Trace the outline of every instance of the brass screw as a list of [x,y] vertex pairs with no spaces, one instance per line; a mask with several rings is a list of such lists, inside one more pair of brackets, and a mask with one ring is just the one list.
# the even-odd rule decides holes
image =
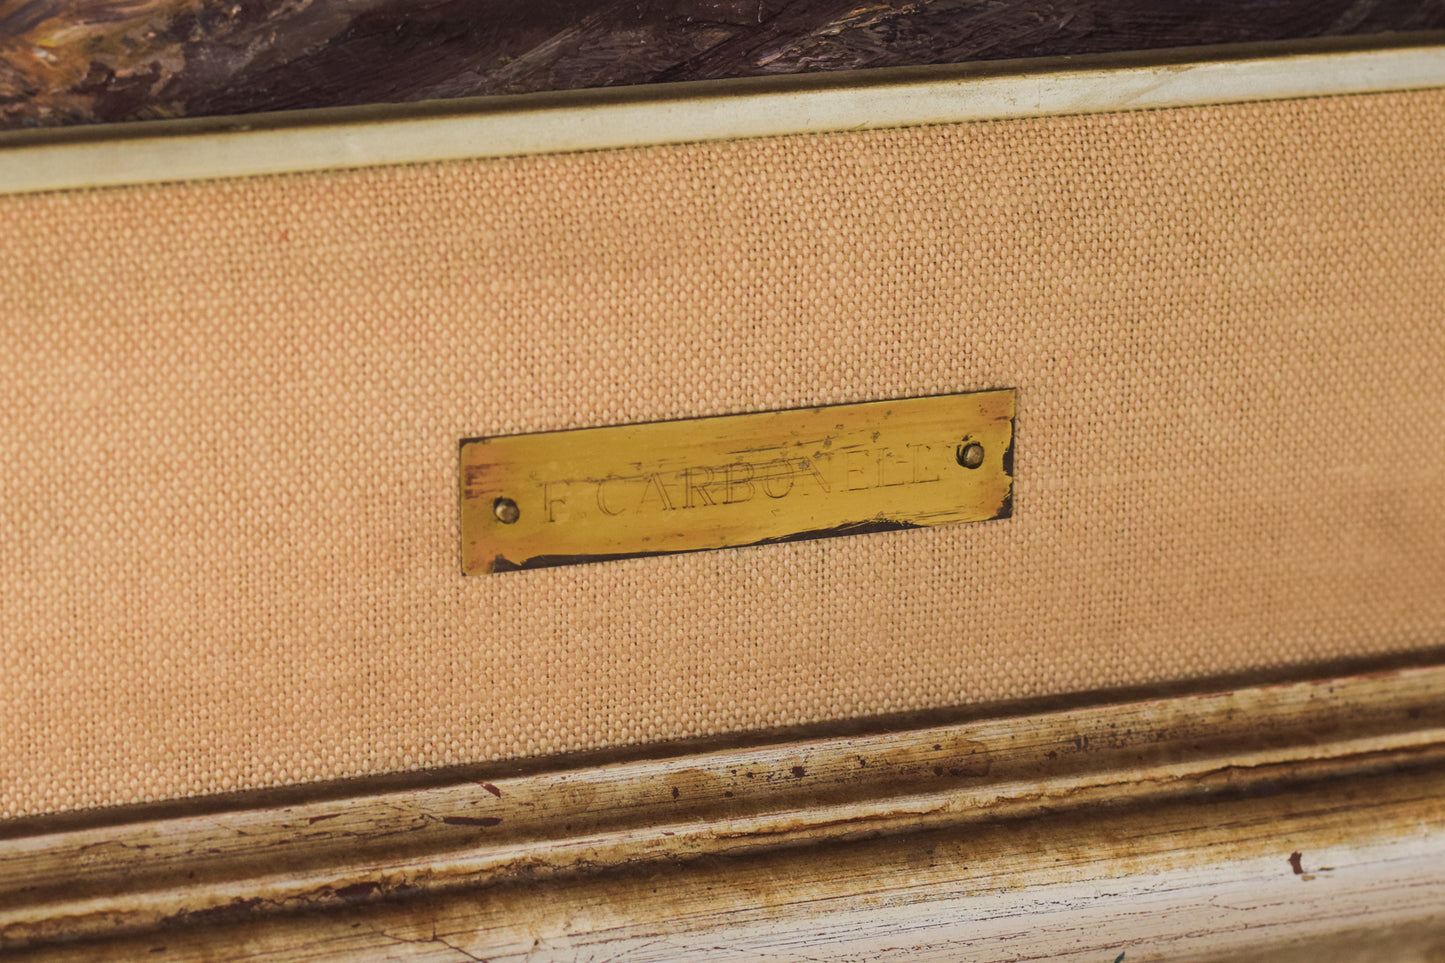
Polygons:
[[958,446],[956,453],[957,463],[970,470],[977,469],[983,464],[985,457],[984,448],[974,441]]
[[494,514],[499,521],[509,525],[514,523],[520,518],[520,511],[514,500],[503,497],[494,500]]

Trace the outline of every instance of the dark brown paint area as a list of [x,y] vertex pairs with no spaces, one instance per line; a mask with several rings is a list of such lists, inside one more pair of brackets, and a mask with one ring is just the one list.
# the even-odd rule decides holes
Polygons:
[[967,62],[1231,43],[1445,29],[1445,2],[1437,0],[922,0],[870,4],[823,0],[294,0],[285,4],[188,0],[0,0],[0,127],[11,128],[250,112],[876,67]]

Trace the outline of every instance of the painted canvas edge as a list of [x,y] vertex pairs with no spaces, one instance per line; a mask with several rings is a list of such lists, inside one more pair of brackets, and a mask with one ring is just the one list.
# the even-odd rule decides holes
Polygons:
[[1409,90],[1445,85],[1445,35],[1424,32],[1400,38],[1368,38],[1190,48],[1125,55],[1102,55],[655,85],[222,118],[134,123],[0,134],[0,194],[208,179],[787,135]]

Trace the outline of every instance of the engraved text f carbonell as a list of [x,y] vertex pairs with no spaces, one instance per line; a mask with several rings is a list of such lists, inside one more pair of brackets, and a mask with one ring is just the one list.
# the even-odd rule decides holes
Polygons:
[[662,512],[747,503],[759,498],[777,500],[799,495],[820,496],[938,482],[941,476],[924,461],[930,445],[906,444],[903,449],[859,447],[807,457],[780,454],[764,461],[744,461],[611,476],[598,480],[546,482],[542,489],[548,522],[593,511],[612,517],[644,512]]

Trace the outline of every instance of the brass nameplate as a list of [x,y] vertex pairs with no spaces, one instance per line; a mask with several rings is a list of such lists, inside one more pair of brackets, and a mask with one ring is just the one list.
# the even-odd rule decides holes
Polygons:
[[465,575],[942,525],[1007,517],[1011,509],[1015,391],[1006,390],[466,440],[460,446],[462,564]]

